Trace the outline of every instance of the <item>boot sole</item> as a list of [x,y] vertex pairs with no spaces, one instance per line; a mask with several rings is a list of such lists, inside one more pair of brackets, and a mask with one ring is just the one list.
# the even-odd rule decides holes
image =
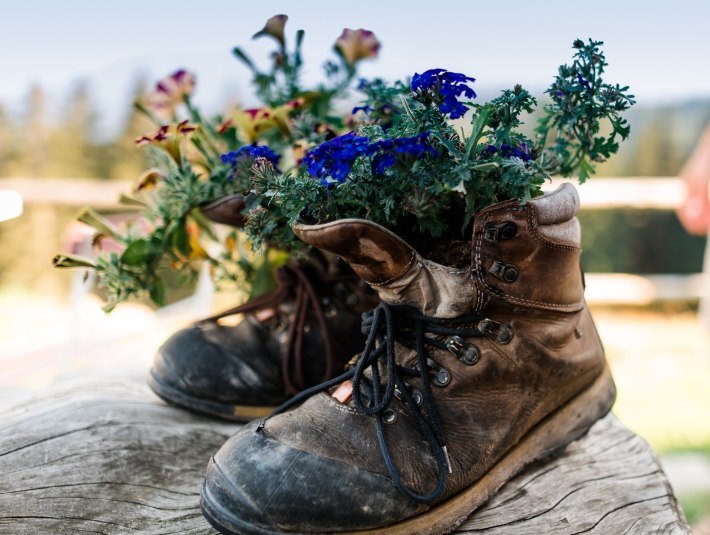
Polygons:
[[156,395],[171,405],[201,415],[205,415],[235,422],[244,423],[268,416],[278,407],[274,406],[257,406],[223,403],[191,396],[163,382],[155,376],[151,370],[147,379],[147,384]]
[[[536,425],[493,467],[483,476],[474,483],[446,501],[421,514],[385,527],[359,531],[349,531],[337,532],[343,535],[371,535],[376,534],[403,535],[440,535],[449,533],[462,524],[472,513],[486,502],[508,481],[533,462],[561,453],[568,444],[584,436],[595,422],[607,414],[614,403],[616,390],[608,365],[602,374],[588,387]],[[245,523],[212,500],[208,488],[203,484],[200,503],[203,514],[213,527],[228,535],[308,535],[291,531],[271,531],[255,525]]]

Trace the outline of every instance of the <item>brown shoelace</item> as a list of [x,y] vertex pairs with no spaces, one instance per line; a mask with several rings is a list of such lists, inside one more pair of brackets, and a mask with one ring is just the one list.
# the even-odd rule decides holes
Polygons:
[[306,323],[310,312],[314,316],[321,331],[325,358],[325,369],[322,379],[315,384],[331,378],[333,373],[335,364],[331,338],[318,290],[337,283],[353,283],[358,280],[354,274],[332,275],[324,273],[317,269],[304,270],[300,265],[288,265],[275,270],[277,289],[250,300],[243,304],[202,320],[200,322],[215,322],[222,318],[238,314],[247,314],[270,309],[277,309],[283,304],[293,299],[293,307],[290,314],[286,343],[282,347],[282,374],[287,394],[295,394],[309,386],[304,376],[304,355],[303,348]]

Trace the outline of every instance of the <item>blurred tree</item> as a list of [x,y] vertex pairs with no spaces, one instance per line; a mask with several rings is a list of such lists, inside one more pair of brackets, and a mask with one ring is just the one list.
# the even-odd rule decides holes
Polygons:
[[[95,176],[103,178],[110,178],[135,179],[141,175],[148,165],[145,159],[145,152],[137,149],[135,143],[135,139],[156,128],[144,116],[140,114],[131,106],[125,118],[120,134],[115,138],[109,141],[95,146],[97,171]],[[145,79],[141,77],[136,80],[132,101],[145,95],[147,85]]]
[[9,162],[16,157],[15,153],[17,149],[15,138],[15,129],[5,107],[0,104],[0,176],[7,176]]
[[674,176],[682,164],[682,156],[673,142],[673,111],[668,108],[663,108],[653,111],[650,119],[638,134],[638,140],[635,147],[635,156],[632,160],[633,168],[629,170],[631,174],[638,176]]
[[16,141],[15,145],[16,150],[12,152],[5,164],[5,173],[9,176],[23,176],[38,177],[47,175],[48,159],[46,150],[49,136],[49,127],[47,118],[46,95],[40,86],[34,85],[30,89],[27,95],[21,123],[14,128],[13,136]]
[[48,177],[82,178],[95,176],[96,155],[91,154],[91,146],[95,133],[97,113],[93,109],[86,81],[80,81],[73,88],[60,116],[59,123],[52,128],[47,140],[46,152]]

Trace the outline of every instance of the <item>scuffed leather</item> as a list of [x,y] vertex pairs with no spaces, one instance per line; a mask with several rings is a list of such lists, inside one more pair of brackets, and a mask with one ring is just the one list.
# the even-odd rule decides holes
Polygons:
[[[341,531],[349,526],[378,527],[389,523],[388,512],[393,508],[404,510],[410,516],[425,508],[410,502],[400,494],[388,478],[352,465],[338,462],[298,449],[294,449],[256,430],[257,422],[253,422],[228,441],[209,463],[206,480],[211,498],[243,522],[258,526],[267,531],[276,528],[286,531],[309,532],[330,532]],[[346,506],[357,498],[358,506],[355,510]]]
[[[480,349],[480,359],[469,367],[446,349],[428,349],[428,357],[451,372],[452,379],[446,387],[431,387],[445,433],[452,470],[440,502],[475,482],[493,467],[532,427],[594,382],[605,369],[604,352],[584,299],[578,244],[556,242],[540,233],[541,219],[549,225],[563,225],[573,220],[579,205],[574,188],[564,186],[537,203],[506,202],[484,209],[474,219],[471,264],[466,276],[455,283],[423,268],[403,286],[418,289],[406,295],[423,310],[438,299],[437,310],[456,293],[469,296],[466,308],[510,328],[514,337],[505,345],[487,337],[473,337],[466,340]],[[342,474],[363,471],[389,477],[378,444],[372,417],[360,413],[353,400],[344,405],[325,393],[313,396],[297,408],[267,420],[262,433],[284,447],[343,464]],[[390,296],[381,289],[409,276],[411,266],[396,278],[394,272],[417,260],[417,254],[401,240],[371,239],[379,233],[375,224],[353,220],[345,220],[326,225],[299,226],[298,233],[303,239],[341,255],[347,261],[355,258],[360,273],[373,281],[375,274],[389,277],[388,282],[371,284],[386,301],[395,303],[401,293]],[[384,426],[388,447],[400,476],[411,489],[423,495],[436,487],[437,466],[407,407],[394,398],[391,407],[398,414],[395,423]],[[343,508],[355,516],[370,494],[377,492],[377,482],[366,482],[359,492],[350,495]],[[391,523],[407,518],[414,513],[400,501],[384,501],[378,507]],[[486,240],[486,225],[515,222],[517,234],[504,240]],[[518,275],[515,281],[505,282],[489,271],[494,261],[516,266]],[[295,500],[308,511],[311,494],[287,482],[293,493],[282,499]],[[396,360],[405,366],[414,362],[415,352],[397,344],[395,350]],[[262,478],[289,481],[286,470],[265,468]],[[427,280],[429,276],[448,291],[436,294]],[[344,525],[349,529],[363,529],[371,526],[353,520]],[[244,487],[258,507],[260,490]],[[372,249],[372,243],[390,247],[385,256]],[[365,247],[357,246],[357,240],[364,235],[371,242]],[[231,471],[233,481],[240,481],[240,470]],[[421,389],[418,378],[408,380],[408,384]],[[245,440],[241,431],[232,441]]]
[[393,233],[385,228],[366,220],[344,219],[320,225],[304,225],[298,224],[293,227],[294,233],[304,241],[318,248],[335,254],[343,258],[361,279],[370,284],[381,285],[401,277],[412,265],[417,255],[413,248]]
[[[156,353],[151,373],[160,382],[192,398],[236,405],[279,405],[288,398],[282,375],[283,343],[287,334],[290,304],[285,304],[279,314],[281,320],[262,323],[250,314],[235,326],[224,326],[214,321],[199,322],[172,335]],[[322,289],[321,297],[329,303],[324,307],[335,359],[334,375],[341,373],[346,363],[362,349],[365,338],[360,329],[361,313],[373,307],[376,303],[374,294],[364,290],[356,292],[345,284]],[[323,351],[323,336],[316,321],[307,323],[303,344],[304,379],[309,386],[321,382],[325,372],[325,363]],[[337,273],[348,267],[331,260],[327,267]]]
[[411,246],[382,226],[366,220],[345,219],[320,225],[294,225],[294,233],[308,243],[340,256],[349,263],[355,272],[376,291],[383,301],[393,304],[409,305],[419,308],[427,315],[450,318],[469,313],[475,290],[470,269],[451,268],[421,257]]

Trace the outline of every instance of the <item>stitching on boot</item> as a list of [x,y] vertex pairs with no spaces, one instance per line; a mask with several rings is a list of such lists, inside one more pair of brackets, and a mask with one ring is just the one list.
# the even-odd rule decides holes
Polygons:
[[410,260],[408,263],[401,271],[391,278],[381,282],[375,282],[365,281],[372,286],[381,286],[386,285],[395,281],[402,277],[412,266],[415,262],[417,258],[417,253],[412,251]]
[[539,233],[536,221],[537,218],[533,218],[533,216],[538,214],[534,211],[538,209],[533,205],[529,204],[530,210],[529,208],[527,216],[528,224],[528,229],[532,237],[544,246],[559,250],[566,252],[572,252],[579,253],[581,248],[559,244],[558,244],[549,240]]

